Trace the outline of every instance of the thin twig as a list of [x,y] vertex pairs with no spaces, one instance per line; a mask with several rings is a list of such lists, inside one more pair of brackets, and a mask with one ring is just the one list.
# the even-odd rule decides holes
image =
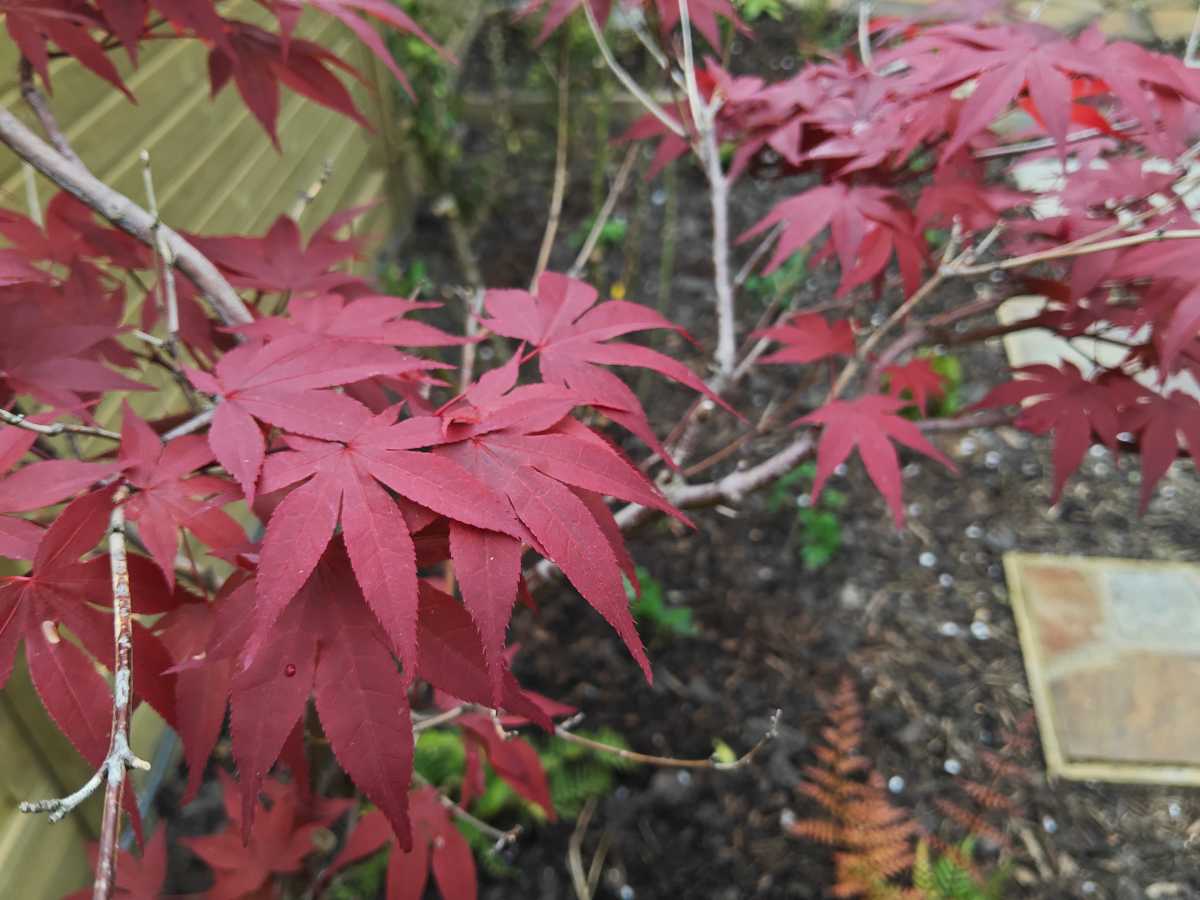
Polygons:
[[315,181],[306,189],[299,192],[296,200],[290,212],[290,217],[294,220],[299,221],[303,214],[317,198],[334,173],[333,160],[327,159],[323,162],[321,173]]
[[[0,107],[0,141],[57,185],[122,230],[153,247],[155,219],[150,213],[101,181],[84,168],[42,140],[5,108]],[[212,262],[197,249],[170,228],[162,226],[162,234],[178,268],[191,279],[226,325],[250,324],[254,319],[238,294]]]
[[647,110],[676,136],[686,138],[687,134],[682,125],[668,113],[635,80],[616,59],[602,32],[590,4],[586,2],[582,4],[590,29],[603,58],[609,68],[625,87]]
[[572,277],[578,277],[586,265],[624,189],[636,162],[641,145],[631,144],[616,174],[603,204],[595,219],[583,244],[567,273]]
[[215,406],[198,413],[174,428],[167,431],[161,436],[164,443],[197,431],[205,427],[211,422],[216,410]]
[[27,209],[30,220],[40,228],[44,228],[44,220],[38,193],[35,171],[29,164],[22,162],[22,171]]
[[165,308],[168,334],[165,346],[165,351],[177,367],[178,363],[179,312],[174,273],[174,261],[169,247],[163,237],[162,223],[154,187],[149,151],[143,149],[139,155],[143,168],[143,182],[147,200],[147,209],[154,219],[152,233],[156,262],[160,267],[160,284],[159,299],[160,307]]
[[1020,268],[1038,263],[1131,247],[1168,240],[1187,240],[1200,239],[1200,229],[1157,229],[1106,241],[1100,241],[1074,246],[1065,246],[972,266],[956,267],[946,274],[957,276],[971,276],[988,274],[992,272]]
[[[523,830],[522,826],[518,824],[507,831],[503,831],[476,817],[435,787],[440,802],[454,817],[470,825],[494,841],[493,852],[496,852],[513,843],[518,839]],[[427,779],[415,770],[412,775],[412,781],[427,786],[433,786]]]
[[416,720],[413,725],[413,731],[418,732],[450,723],[463,716],[467,711],[467,706],[459,705],[448,710]]
[[1197,5],[1197,11],[1193,19],[1192,26],[1186,46],[1183,63],[1188,67],[1193,68],[1200,66],[1200,62],[1197,58],[1197,53],[1200,48],[1200,2]]
[[58,422],[44,425],[31,421],[23,414],[0,408],[0,420],[6,424],[42,435],[49,436],[55,436],[65,434],[76,434],[103,438],[115,441],[120,441],[120,434],[98,427]]
[[572,880],[572,885],[578,900],[592,900],[593,894],[589,886],[587,874],[584,870],[582,858],[582,842],[595,811],[596,803],[596,797],[589,797],[580,814],[568,845],[568,865]]
[[51,145],[65,158],[81,168],[85,168],[84,164],[72,148],[49,107],[46,97],[36,86],[34,79],[34,70],[28,59],[21,57],[19,64],[19,76],[21,95],[34,114]]
[[[1060,144],[1055,138],[1045,137],[1016,142],[974,151],[972,155],[979,160],[1020,154],[1045,149],[1052,149]],[[1064,144],[1068,145],[1102,137],[1111,136],[1108,132],[1095,128],[1085,128],[1067,135]],[[1140,127],[1140,122],[1118,122],[1110,126],[1110,130],[1121,132],[1133,130]]]
[[868,69],[872,66],[873,58],[870,37],[870,19],[872,3],[868,0],[860,0],[858,5],[857,36],[861,61],[864,67]]
[[768,743],[778,736],[778,726],[782,711],[776,709],[771,717],[766,732],[752,748],[736,760],[729,762],[722,762],[711,757],[703,759],[684,759],[646,754],[615,746],[576,734],[564,725],[556,725],[554,734],[561,739],[595,751],[606,753],[627,761],[667,768],[708,769],[719,771],[733,771],[749,765]]
[[559,227],[567,178],[567,161],[569,129],[569,66],[568,43],[563,40],[558,76],[558,99],[556,157],[552,192],[548,217],[531,282],[530,291],[534,290],[540,277],[547,268]]

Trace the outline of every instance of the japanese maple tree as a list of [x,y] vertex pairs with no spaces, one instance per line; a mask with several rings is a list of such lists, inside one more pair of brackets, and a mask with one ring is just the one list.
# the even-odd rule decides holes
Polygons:
[[[446,54],[410,16],[388,0],[258,0],[267,18],[241,22],[216,0],[0,0],[0,16],[21,58],[21,91],[43,136],[0,107],[0,143],[60,189],[42,213],[0,212],[0,553],[11,563],[0,583],[0,682],[9,679],[20,649],[45,709],[97,774],[75,794],[22,805],[60,819],[102,786],[106,800],[93,896],[156,896],[167,874],[163,831],[118,861],[116,839],[123,809],[141,830],[125,770],[142,767],[128,733],[132,708],[146,701],[180,734],[192,798],[228,719],[236,780],[220,767],[227,827],[188,844],[214,871],[213,897],[272,896],[280,881],[308,876],[314,894],[341,868],[388,848],[387,896],[419,898],[430,880],[451,900],[476,896],[471,850],[456,826],[478,794],[482,759],[524,799],[555,815],[537,753],[513,731],[554,724],[574,711],[522,687],[512,673],[508,631],[515,607],[556,570],[611,627],[649,681],[654,671],[631,615],[624,582],[639,583],[623,532],[654,513],[691,524],[681,509],[734,503],[816,456],[816,491],[856,456],[900,527],[904,519],[902,454],[918,454],[953,470],[936,433],[1004,422],[1053,439],[1055,499],[1093,444],[1140,454],[1144,506],[1173,461],[1200,448],[1200,295],[1192,262],[1200,232],[1188,204],[1200,143],[1200,70],[1090,29],[1071,37],[1009,14],[1000,3],[965,4],[960,17],[865,21],[858,44],[779,81],[729,71],[716,60],[726,40],[749,32],[728,0],[529,0],[519,14],[539,17],[543,40],[573,15],[584,15],[605,61],[646,111],[621,139],[658,142],[653,169],[690,156],[709,185],[715,334],[694,336],[639,300],[609,299],[574,274],[537,270],[529,285],[488,288],[461,336],[420,319],[435,304],[388,295],[346,267],[370,249],[345,231],[362,209],[312,224],[281,214],[264,234],[185,235],[95,177],[53,116],[53,59],[65,56],[132,100],[113,56],[137,65],[148,40],[202,43],[213,94],[232,87],[276,146],[281,86],[367,127],[348,85],[362,73],[296,32],[302,12],[337,19],[420,101],[377,29],[397,30]],[[946,379],[931,357],[976,341],[1033,328],[1116,347],[1114,356],[1031,366],[1000,376],[972,410],[940,419]],[[734,254],[769,275],[800,252],[838,278],[818,308],[773,307],[757,324],[738,314]],[[413,778],[414,734],[432,726],[459,730],[469,769],[457,799]],[[610,50],[603,30],[619,3],[662,68],[662,92],[638,85]],[[752,417],[736,389],[754,367],[795,385],[789,417]],[[623,375],[630,368],[656,374],[695,396],[679,422],[645,407]],[[778,179],[779,202],[741,236],[730,234],[729,207],[742,181]],[[324,751],[357,788],[356,799],[319,796],[309,769]],[[146,420],[134,411],[151,390],[183,398],[189,411]],[[1053,168],[1053,184],[1038,195],[1019,189],[1016,169],[1034,158]],[[995,311],[1010,295],[1044,297],[1034,317],[999,324]],[[713,413],[739,434],[697,464]],[[673,333],[690,341],[678,357],[647,346],[643,333]],[[480,328],[501,350],[490,370],[474,371]],[[767,453],[750,438],[772,430],[785,436]],[[973,281],[983,287],[968,301],[952,286]]]

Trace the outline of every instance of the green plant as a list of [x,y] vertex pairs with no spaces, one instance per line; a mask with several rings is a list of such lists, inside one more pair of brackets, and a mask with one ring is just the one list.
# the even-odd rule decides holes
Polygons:
[[633,585],[626,579],[626,591],[630,601],[630,610],[637,621],[652,628],[656,635],[668,637],[686,637],[695,635],[698,630],[693,621],[692,611],[688,607],[680,605],[668,605],[661,583],[649,574],[647,570],[639,566],[636,570],[640,594],[634,590]]
[[920,892],[924,900],[1002,900],[1010,877],[1010,866],[1002,862],[986,878],[980,879],[974,859],[976,840],[969,836],[956,846],[934,854],[929,840],[923,839],[918,842],[912,867],[913,887]]
[[738,12],[745,21],[752,22],[765,16],[778,21],[783,19],[783,8],[781,0],[734,0]]
[[[596,248],[609,247],[617,247],[621,245],[627,236],[629,228],[628,222],[623,217],[613,216],[604,223],[600,230],[596,244]],[[570,235],[569,241],[571,248],[578,249],[582,247],[595,221],[595,216],[590,216]]]
[[432,296],[434,286],[424,262],[417,258],[404,267],[394,260],[389,260],[380,267],[378,278],[382,292],[390,296],[416,298]]
[[805,250],[794,254],[780,267],[767,275],[753,275],[745,281],[745,288],[764,305],[772,302],[779,303],[786,309],[792,307],[794,295],[808,277],[808,252]]
[[794,540],[799,542],[801,560],[806,570],[815,571],[828,563],[842,546],[842,528],[839,513],[847,501],[846,495],[835,489],[825,489],[816,503],[811,502],[811,491],[816,472],[816,464],[809,462],[796,467],[776,482],[768,498],[768,508],[772,513],[794,505],[796,510]]

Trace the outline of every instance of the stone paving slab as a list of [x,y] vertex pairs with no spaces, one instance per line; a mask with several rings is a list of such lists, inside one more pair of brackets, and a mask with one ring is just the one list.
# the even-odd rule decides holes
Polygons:
[[1179,563],[1008,553],[1004,560],[1009,590],[1034,699],[1049,774],[1074,779],[1200,785],[1200,566]]

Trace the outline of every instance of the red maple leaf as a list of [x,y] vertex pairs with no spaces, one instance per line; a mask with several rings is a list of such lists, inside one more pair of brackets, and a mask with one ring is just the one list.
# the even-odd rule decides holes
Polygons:
[[942,151],[942,160],[951,158],[974,137],[994,123],[1025,89],[1040,120],[1064,156],[1073,100],[1070,74],[1084,57],[1077,48],[1052,29],[1027,26],[1000,26],[989,28],[949,25],[929,29],[926,38],[941,42],[944,61],[942,71],[934,76],[930,89],[939,90],[953,87],[975,78],[975,87],[963,103],[953,135]]
[[1018,378],[995,387],[976,407],[983,408],[1023,403],[1023,408],[1014,424],[1035,434],[1054,433],[1053,459],[1055,474],[1052,502],[1057,502],[1067,479],[1080,465],[1088,448],[1096,438],[1115,452],[1121,427],[1120,411],[1136,401],[1142,390],[1132,379],[1115,373],[1104,373],[1095,380],[1086,379],[1076,365],[1064,360],[1059,368],[1046,364],[1033,365],[1014,370]]
[[220,507],[238,497],[236,487],[225,478],[191,474],[213,461],[213,452],[203,435],[186,435],[164,445],[157,434],[133,412],[126,401],[124,406],[119,461],[125,468],[126,481],[137,490],[126,503],[126,518],[137,524],[139,537],[161,569],[170,587],[174,586],[175,561],[179,545],[179,528],[186,528],[211,547],[237,546],[245,541],[245,531]]
[[275,876],[300,871],[304,857],[316,851],[315,835],[346,811],[346,803],[328,803],[319,808],[314,819],[306,816],[294,785],[287,785],[271,780],[262,785],[271,804],[257,803],[255,825],[248,835],[239,832],[243,814],[234,798],[237,792],[233,780],[221,769],[217,774],[222,783],[228,827],[215,834],[181,840],[214,871],[215,882],[205,895],[213,900],[234,900],[254,895]]
[[1122,428],[1137,434],[1142,466],[1141,511],[1145,512],[1156,485],[1179,455],[1184,445],[1194,461],[1200,453],[1200,405],[1195,398],[1181,391],[1174,391],[1165,396],[1146,390],[1140,401],[1127,409],[1122,418]]
[[[114,897],[120,900],[161,900],[165,895],[163,889],[167,874],[167,828],[163,824],[145,844],[140,857],[122,849],[117,856]],[[93,896],[92,886],[68,895],[62,900],[90,900]],[[90,844],[87,850],[94,870],[99,854],[97,844]]]
[[[723,17],[741,30],[746,30],[729,0],[689,0],[689,12],[693,25],[715,49],[721,46],[720,31],[717,21],[718,16]],[[530,15],[543,7],[548,6],[537,41],[542,42],[565,21],[574,10],[580,7],[585,0],[528,0],[520,9],[521,16]],[[662,29],[666,34],[679,23],[681,17],[678,0],[653,0]],[[586,0],[590,5],[597,20],[602,26],[608,21],[613,5],[613,0]],[[625,4],[646,6],[649,0],[634,0]]]
[[[482,750],[496,775],[506,782],[518,794],[541,808],[550,821],[556,821],[556,815],[546,774],[537,751],[530,743],[518,737],[501,734],[494,721],[485,716],[476,714],[459,718],[455,724],[464,731],[469,767],[478,766],[477,753]],[[467,793],[467,784],[470,779],[465,779],[463,794]],[[467,804],[470,798],[464,796],[462,803]]]
[[918,288],[925,251],[913,218],[894,191],[870,185],[852,185],[837,182],[816,187],[778,203],[770,213],[740,237],[743,242],[782,222],[783,229],[764,273],[773,272],[799,249],[807,245],[828,226],[831,231],[831,248],[838,258],[843,272],[839,295],[880,275],[893,253],[897,256],[906,289],[910,294]]
[[339,69],[357,75],[356,70],[332,52],[312,42],[295,38],[286,41],[280,36],[249,23],[230,21],[225,46],[216,45],[210,50],[209,67],[212,96],[216,96],[232,78],[246,106],[265,129],[276,146],[280,148],[276,127],[280,107],[279,84],[282,83],[311,100],[346,116],[362,127],[371,130],[371,126],[356,107],[350,93],[332,69]]
[[[257,626],[253,604],[243,594],[240,611],[228,603],[217,621],[206,660],[238,657],[231,696],[233,747],[241,775],[244,829],[249,829],[258,788],[313,698],[327,739],[338,761],[360,790],[382,809],[402,843],[408,844],[407,792],[412,770],[412,727],[406,690],[412,678],[401,674],[392,655],[391,642],[358,589],[341,537],[334,540],[299,593],[269,629],[269,640],[257,640],[248,632]],[[493,694],[478,634],[461,604],[422,581],[415,634],[417,675],[464,702],[489,703]],[[522,693],[514,678],[505,672],[501,699],[505,708],[548,726],[548,717]],[[258,645],[253,655],[242,650],[247,643]]]
[[99,43],[91,36],[90,31],[105,26],[103,20],[89,7],[73,0],[0,0],[0,15],[4,16],[8,34],[24,58],[29,61],[49,90],[51,89],[49,68],[51,56],[49,44],[53,44],[132,99],[116,68]]
[[306,6],[319,10],[341,21],[401,83],[411,96],[412,92],[408,79],[396,62],[395,56],[375,29],[363,15],[370,15],[393,30],[416,37],[450,62],[455,62],[454,56],[440,46],[402,9],[389,0],[278,0],[274,5],[286,41],[302,9]]
[[188,712],[180,717],[176,728],[184,748],[184,756],[188,769],[188,779],[182,800],[185,805],[195,797],[203,781],[206,764],[219,737],[224,722],[233,671],[233,659],[221,656],[208,660],[206,651],[215,629],[218,616],[241,605],[247,608],[252,602],[254,587],[245,577],[245,573],[237,573],[227,579],[214,603],[197,600],[182,603],[162,617],[155,625],[155,631],[175,662],[175,706]]
[[469,343],[468,339],[454,336],[426,323],[404,318],[408,313],[423,309],[436,308],[439,304],[378,295],[363,295],[349,301],[335,293],[305,298],[294,298],[289,302],[286,316],[265,317],[236,330],[247,336],[267,340],[302,334],[321,338],[398,346],[453,346]]
[[218,461],[240,484],[248,499],[253,500],[256,483],[267,446],[255,418],[293,433],[335,440],[362,423],[363,405],[345,395],[322,389],[347,384],[382,374],[394,374],[431,368],[438,364],[405,356],[385,347],[365,347],[361,344],[318,341],[303,335],[275,340],[266,345],[250,341],[223,356],[213,374],[188,369],[188,377],[198,389],[221,396],[207,438]]
[[846,460],[853,450],[857,449],[869,476],[891,508],[897,527],[904,521],[901,474],[897,452],[892,442],[902,444],[940,462],[952,471],[958,471],[953,463],[929,443],[914,423],[897,415],[904,402],[886,396],[874,395],[845,401],[832,401],[798,421],[823,425],[817,451],[817,466],[813,488],[813,501],[818,498],[825,483],[836,467]]
[[357,421],[343,420],[343,430],[328,434],[334,441],[288,438],[289,450],[269,456],[263,469],[262,487],[268,493],[307,479],[278,504],[268,523],[259,570],[258,597],[263,625],[269,625],[310,576],[339,522],[357,582],[411,678],[416,658],[415,628],[418,600],[415,550],[404,516],[384,486],[411,501],[469,527],[520,535],[519,524],[503,499],[463,467],[448,459],[412,450],[441,441],[440,422],[429,416],[394,424],[395,409],[373,416],[362,406]]
[[[80,557],[92,551],[106,532],[112,507],[112,489],[86,494],[68,505],[41,537],[28,575],[0,578],[0,686],[10,675],[19,644],[23,641],[30,676],[47,712],[86,760],[97,767],[107,752],[112,702],[108,684],[98,672],[94,660],[109,663],[112,657],[112,617],[95,606],[113,595],[107,555],[80,561]],[[134,689],[169,721],[175,721],[172,677],[163,673],[172,665],[164,648],[146,628],[135,622],[133,662]],[[143,557],[128,556],[133,598],[136,612],[160,612],[174,604],[154,566]],[[64,626],[79,641],[78,645],[61,633]]]
[[930,397],[944,397],[945,389],[942,377],[934,368],[929,359],[918,357],[903,365],[887,366],[882,373],[886,377],[889,394],[896,399],[902,399],[907,391],[908,401],[916,405],[922,415],[926,414],[927,404]]
[[[27,512],[59,503],[120,470],[120,465],[111,463],[94,463],[70,460],[50,460],[29,464],[0,480],[0,513],[16,513]],[[44,534],[43,529],[25,519],[0,514],[0,555],[15,559],[32,559]],[[37,436],[34,432],[12,427],[0,429],[5,444],[0,471],[9,467],[29,450]]]
[[580,402],[573,394],[555,385],[537,384],[514,388],[520,357],[515,355],[508,365],[488,373],[460,399],[441,411],[445,434],[434,454],[456,461],[508,502],[521,524],[520,539],[451,522],[450,543],[466,606],[483,634],[484,647],[494,672],[517,589],[522,540],[556,563],[584,598],[611,623],[650,679],[649,665],[629,612],[621,576],[625,554],[619,530],[611,525],[612,514],[594,496],[603,494],[664,511],[686,521],[635,468],[600,437],[567,414]]
[[665,328],[687,336],[684,330],[648,307],[633,302],[609,300],[597,305],[598,291],[586,283],[558,273],[546,272],[539,278],[536,295],[520,289],[491,290],[486,293],[485,306],[491,317],[482,323],[498,334],[525,341],[534,348],[527,358],[537,357],[542,378],[549,384],[564,385],[643,440],[658,453],[665,456],[638,398],[620,378],[599,366],[617,365],[647,368],[696,390],[728,409],[728,405],[716,395],[684,364],[650,348],[623,342],[610,342],[612,338],[648,329]]
[[432,787],[423,787],[411,792],[410,801],[414,838],[412,850],[406,853],[394,845],[395,839],[387,820],[378,810],[369,811],[354,825],[342,849],[327,867],[327,876],[390,847],[386,879],[388,900],[417,900],[425,896],[430,870],[443,900],[475,900],[477,893],[476,867],[469,844],[455,826],[437,791]]
[[354,257],[358,251],[358,244],[352,240],[337,240],[329,222],[314,233],[306,245],[297,224],[288,216],[279,216],[264,236],[255,238],[238,235],[212,236],[189,236],[190,240],[207,256],[223,268],[234,286],[270,292],[322,293],[344,287],[362,285],[362,279],[342,272],[333,271],[333,267]]
[[74,318],[76,304],[67,300],[55,290],[43,286],[27,285],[24,302],[3,305],[5,326],[0,335],[0,385],[11,394],[27,393],[51,406],[75,410],[84,406],[81,396],[113,390],[148,390],[147,386],[133,381],[114,371],[97,358],[106,345],[121,329]]
[[843,320],[831,324],[820,314],[798,313],[789,317],[781,324],[755,332],[752,336],[771,340],[781,344],[783,348],[759,358],[759,364],[806,364],[837,355],[853,355],[855,351],[854,331],[851,322]]

